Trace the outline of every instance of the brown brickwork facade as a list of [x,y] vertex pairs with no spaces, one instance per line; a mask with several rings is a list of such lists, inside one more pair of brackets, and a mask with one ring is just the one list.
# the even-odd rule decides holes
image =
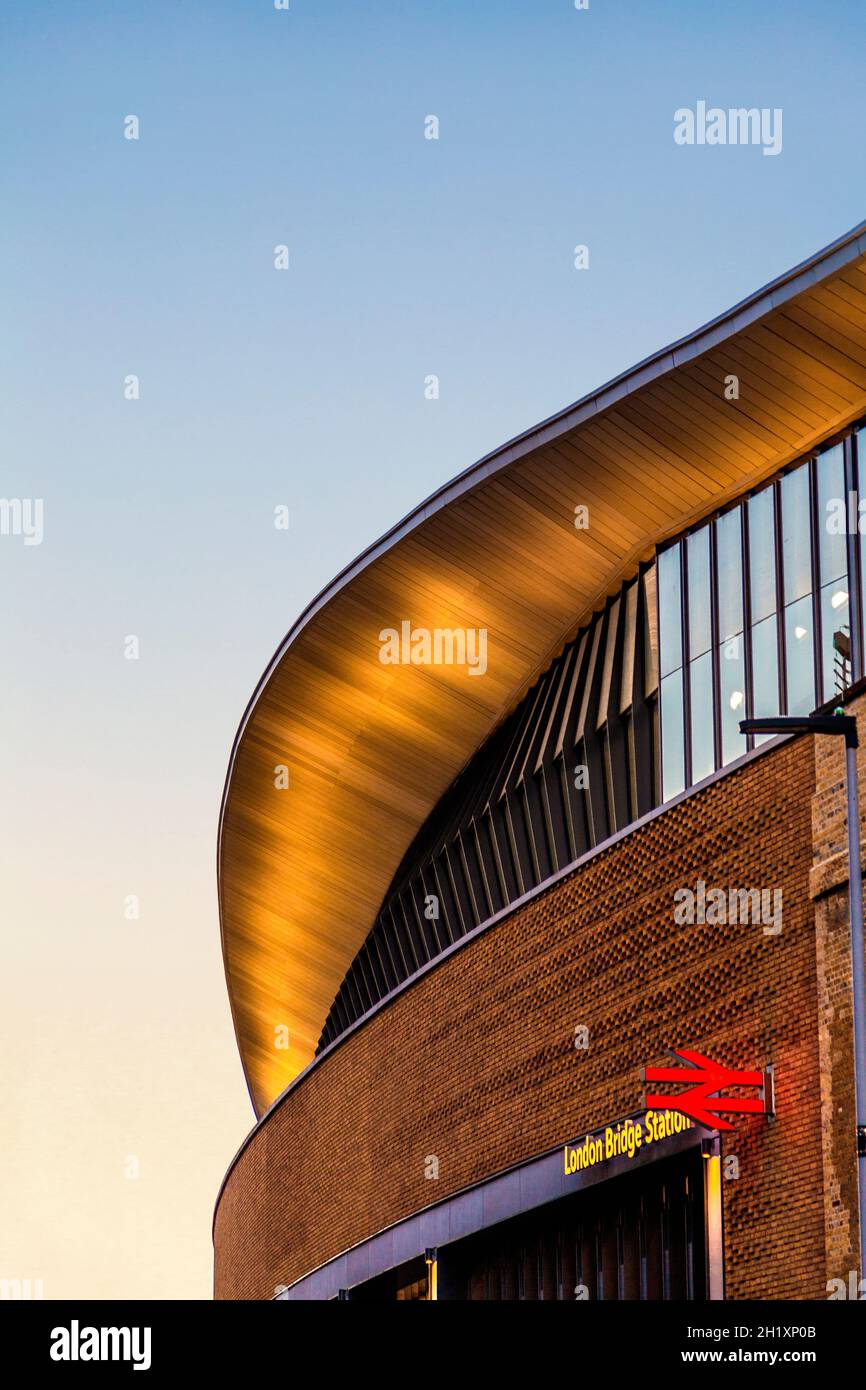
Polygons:
[[[710,785],[661,811],[430,969],[319,1061],[265,1118],[228,1174],[215,1217],[215,1294],[221,1298],[264,1298],[379,1230],[465,1187],[639,1108],[641,1065],[665,1062],[671,1046],[692,1046],[733,1066],[775,1065],[777,1118],[742,1117],[722,1145],[726,1298],[824,1298],[828,1278],[848,1269],[856,1217],[850,1036],[850,968],[846,977],[844,895],[830,890],[814,900],[813,814],[832,837],[837,773],[820,749],[817,791],[815,742],[804,738],[765,751]],[[756,924],[677,924],[673,892],[700,879],[709,887],[782,889],[784,926],[776,936]],[[589,1050],[573,1046],[577,1026],[589,1028]],[[425,1159],[439,1158],[439,1180],[425,1179]]]
[[[858,1203],[853,1111],[853,1031],[848,883],[845,752],[842,739],[816,739],[816,782],[813,803],[813,867],[810,886],[814,900],[819,1013],[819,1047],[822,1105],[822,1153],[824,1173],[826,1259],[828,1278],[842,1279],[847,1285],[850,1271],[859,1269]],[[861,747],[857,751],[861,825],[861,863],[866,785],[866,696],[851,691],[846,712],[856,714]]]

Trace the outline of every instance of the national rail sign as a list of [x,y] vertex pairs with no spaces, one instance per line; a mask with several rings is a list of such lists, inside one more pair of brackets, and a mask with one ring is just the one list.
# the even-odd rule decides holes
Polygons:
[[[689,1089],[672,1094],[646,1093],[642,1105],[649,1110],[676,1110],[708,1129],[730,1130],[734,1125],[721,1117],[721,1113],[774,1115],[773,1073],[771,1069],[760,1071],[731,1069],[694,1050],[681,1048],[673,1050],[673,1055],[685,1064],[678,1067],[647,1067],[640,1070],[643,1083],[666,1084],[685,1084]],[[731,1087],[757,1090],[760,1094],[748,1096],[720,1096],[720,1092]]]

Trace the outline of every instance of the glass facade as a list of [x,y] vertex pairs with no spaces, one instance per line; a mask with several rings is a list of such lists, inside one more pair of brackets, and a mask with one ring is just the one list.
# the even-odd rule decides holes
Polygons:
[[866,489],[866,428],[791,469],[723,513],[696,528],[657,555],[660,662],[660,729],[662,801],[698,783],[744,754],[754,741],[739,733],[739,720],[750,717],[808,713],[828,702],[863,674],[862,585],[866,541],[858,528],[858,466]]
[[479,749],[430,813],[399,865],[372,927],[340,985],[318,1044],[320,1053],[390,993],[462,937],[653,809],[735,762],[760,740],[739,733],[743,718],[810,712],[864,674],[861,587],[866,542],[858,530],[858,466],[866,489],[866,427],[797,465],[669,544],[598,609]]

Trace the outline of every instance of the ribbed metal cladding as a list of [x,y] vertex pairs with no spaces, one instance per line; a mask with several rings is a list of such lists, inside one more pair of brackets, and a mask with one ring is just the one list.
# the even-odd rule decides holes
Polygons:
[[622,588],[557,657],[501,725],[477,751],[433,810],[400,864],[374,924],[346,974],[327,1017],[316,1052],[321,1051],[393,989],[462,936],[659,804],[657,717],[657,651],[654,566],[649,566]]

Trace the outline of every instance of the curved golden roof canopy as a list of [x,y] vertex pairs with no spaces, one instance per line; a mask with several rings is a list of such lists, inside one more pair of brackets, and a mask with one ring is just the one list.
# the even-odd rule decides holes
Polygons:
[[[310,604],[283,641],[255,690],[234,742],[222,801],[218,849],[218,892],[224,960],[238,1044],[256,1114],[260,1115],[312,1058],[321,1028],[345,972],[372,923],[399,859],[446,787],[561,644],[656,544],[778,470],[866,412],[866,227],[865,223],[717,319],[486,457],[442,488],[360,556]],[[487,672],[474,678],[463,665],[382,665],[379,633],[409,620],[414,627],[487,629]],[[589,507],[589,529],[575,529],[575,507]],[[739,380],[739,399],[728,400],[724,386],[732,375]],[[289,768],[289,789],[274,785],[280,764]]]

